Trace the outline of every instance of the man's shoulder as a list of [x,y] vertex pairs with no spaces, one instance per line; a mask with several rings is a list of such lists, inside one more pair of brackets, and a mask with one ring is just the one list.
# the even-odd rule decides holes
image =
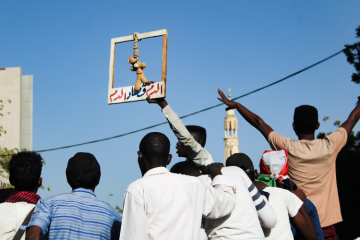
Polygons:
[[201,180],[195,177],[179,174],[168,172],[169,173],[152,176],[147,177],[139,179],[133,182],[129,185],[128,186],[126,191],[129,192],[141,192],[147,189],[161,187],[169,185],[175,185],[182,184],[195,183],[202,184]]
[[0,203],[0,212],[3,213],[5,213],[3,212],[10,209],[14,209],[15,210],[20,208],[21,209],[25,209],[25,210],[33,208],[36,204],[24,202],[18,202],[14,203],[10,202],[3,202],[5,203]]
[[72,194],[70,193],[60,193],[62,194],[58,194],[47,198],[41,199],[40,200],[40,201],[45,202],[51,202],[61,200],[59,201],[64,200],[66,200],[72,197]]

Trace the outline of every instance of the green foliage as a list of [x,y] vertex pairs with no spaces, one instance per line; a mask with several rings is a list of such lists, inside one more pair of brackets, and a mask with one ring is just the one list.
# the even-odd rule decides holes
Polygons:
[[11,149],[4,148],[0,148],[0,164],[3,169],[8,173],[9,173],[8,167],[9,163],[10,160],[12,155],[18,153],[18,149],[17,148]]
[[[4,113],[3,112],[5,107],[3,100],[0,99],[0,117],[4,116]],[[7,133],[5,129],[2,127],[4,126],[0,126],[0,136],[2,136],[2,134],[6,134]],[[7,99],[6,102],[11,103],[11,100],[9,99]],[[10,114],[10,112],[5,112],[5,114],[11,115]]]
[[115,206],[115,210],[121,215],[123,214],[123,208],[122,210],[119,206]]
[[334,124],[334,126],[340,127],[341,123],[341,121],[335,121]]
[[[360,82],[360,42],[357,42],[351,45],[347,44],[344,46],[346,47],[344,51],[345,54],[349,63],[354,66],[355,70],[355,73],[352,74],[351,80],[357,84],[359,84]],[[360,27],[359,25],[356,29],[356,37],[359,38],[360,38]],[[360,100],[360,97],[357,98]]]
[[6,183],[2,183],[1,189],[5,189],[14,188],[14,186],[10,184]]

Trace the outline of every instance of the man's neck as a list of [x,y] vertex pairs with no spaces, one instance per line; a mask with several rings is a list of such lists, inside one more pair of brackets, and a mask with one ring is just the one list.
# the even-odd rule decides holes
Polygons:
[[266,188],[267,187],[268,187],[266,184],[260,181],[254,181],[253,183],[257,189],[262,190]]
[[315,140],[315,134],[313,133],[309,134],[305,134],[299,133],[298,136],[299,140],[308,140],[312,141],[310,140]]
[[165,166],[160,164],[157,164],[153,165],[143,170],[142,169],[142,174],[143,176],[149,171],[155,168],[160,167],[165,167],[166,169],[166,164]]

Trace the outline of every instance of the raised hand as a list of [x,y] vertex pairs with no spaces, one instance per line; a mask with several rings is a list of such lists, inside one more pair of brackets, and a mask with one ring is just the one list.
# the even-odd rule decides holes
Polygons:
[[217,97],[219,98],[216,98],[228,106],[228,108],[226,110],[235,108],[236,106],[236,102],[229,100],[219,88],[218,91],[218,92],[221,98]]
[[147,102],[150,103],[156,103],[162,108],[166,107],[168,104],[166,100],[165,99],[165,98],[150,99],[150,96],[146,98]]

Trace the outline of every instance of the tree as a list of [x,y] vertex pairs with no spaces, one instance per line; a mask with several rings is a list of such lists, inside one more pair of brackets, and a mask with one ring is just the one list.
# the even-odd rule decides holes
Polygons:
[[[0,117],[3,117],[4,115],[3,110],[4,112],[4,106],[5,108],[3,100],[0,99]],[[6,134],[6,130],[2,128],[4,127],[1,124],[0,126],[0,136],[2,136],[2,134]],[[10,105],[11,101],[9,98],[8,100],[5,101],[8,102]],[[10,115],[10,112],[6,112],[4,113]]]
[[[118,206],[116,204],[115,209],[119,214],[122,218],[122,216],[123,210]],[[113,194],[111,192],[108,196],[107,204],[111,206],[109,202],[110,198],[111,196],[112,198]]]
[[[347,61],[352,65],[353,65],[355,69],[355,73],[352,74],[352,81],[356,83],[356,84],[360,84],[360,42],[357,42],[351,45],[347,44],[346,43],[344,52],[347,57]],[[359,38],[360,38],[360,27],[359,25],[356,29],[356,37]],[[359,102],[360,101],[360,97],[358,97]]]
[[[360,130],[356,134],[353,130],[349,135],[346,144],[339,153],[336,160],[336,170],[337,184],[343,222],[335,224],[336,230],[341,239],[354,239],[359,237],[359,231],[360,221],[357,214],[360,212],[360,206],[354,203],[358,198],[357,185],[358,179],[357,177],[360,170]],[[320,132],[316,138],[323,138],[327,135],[323,132]],[[341,125],[341,121],[335,121],[333,125],[338,127]]]

